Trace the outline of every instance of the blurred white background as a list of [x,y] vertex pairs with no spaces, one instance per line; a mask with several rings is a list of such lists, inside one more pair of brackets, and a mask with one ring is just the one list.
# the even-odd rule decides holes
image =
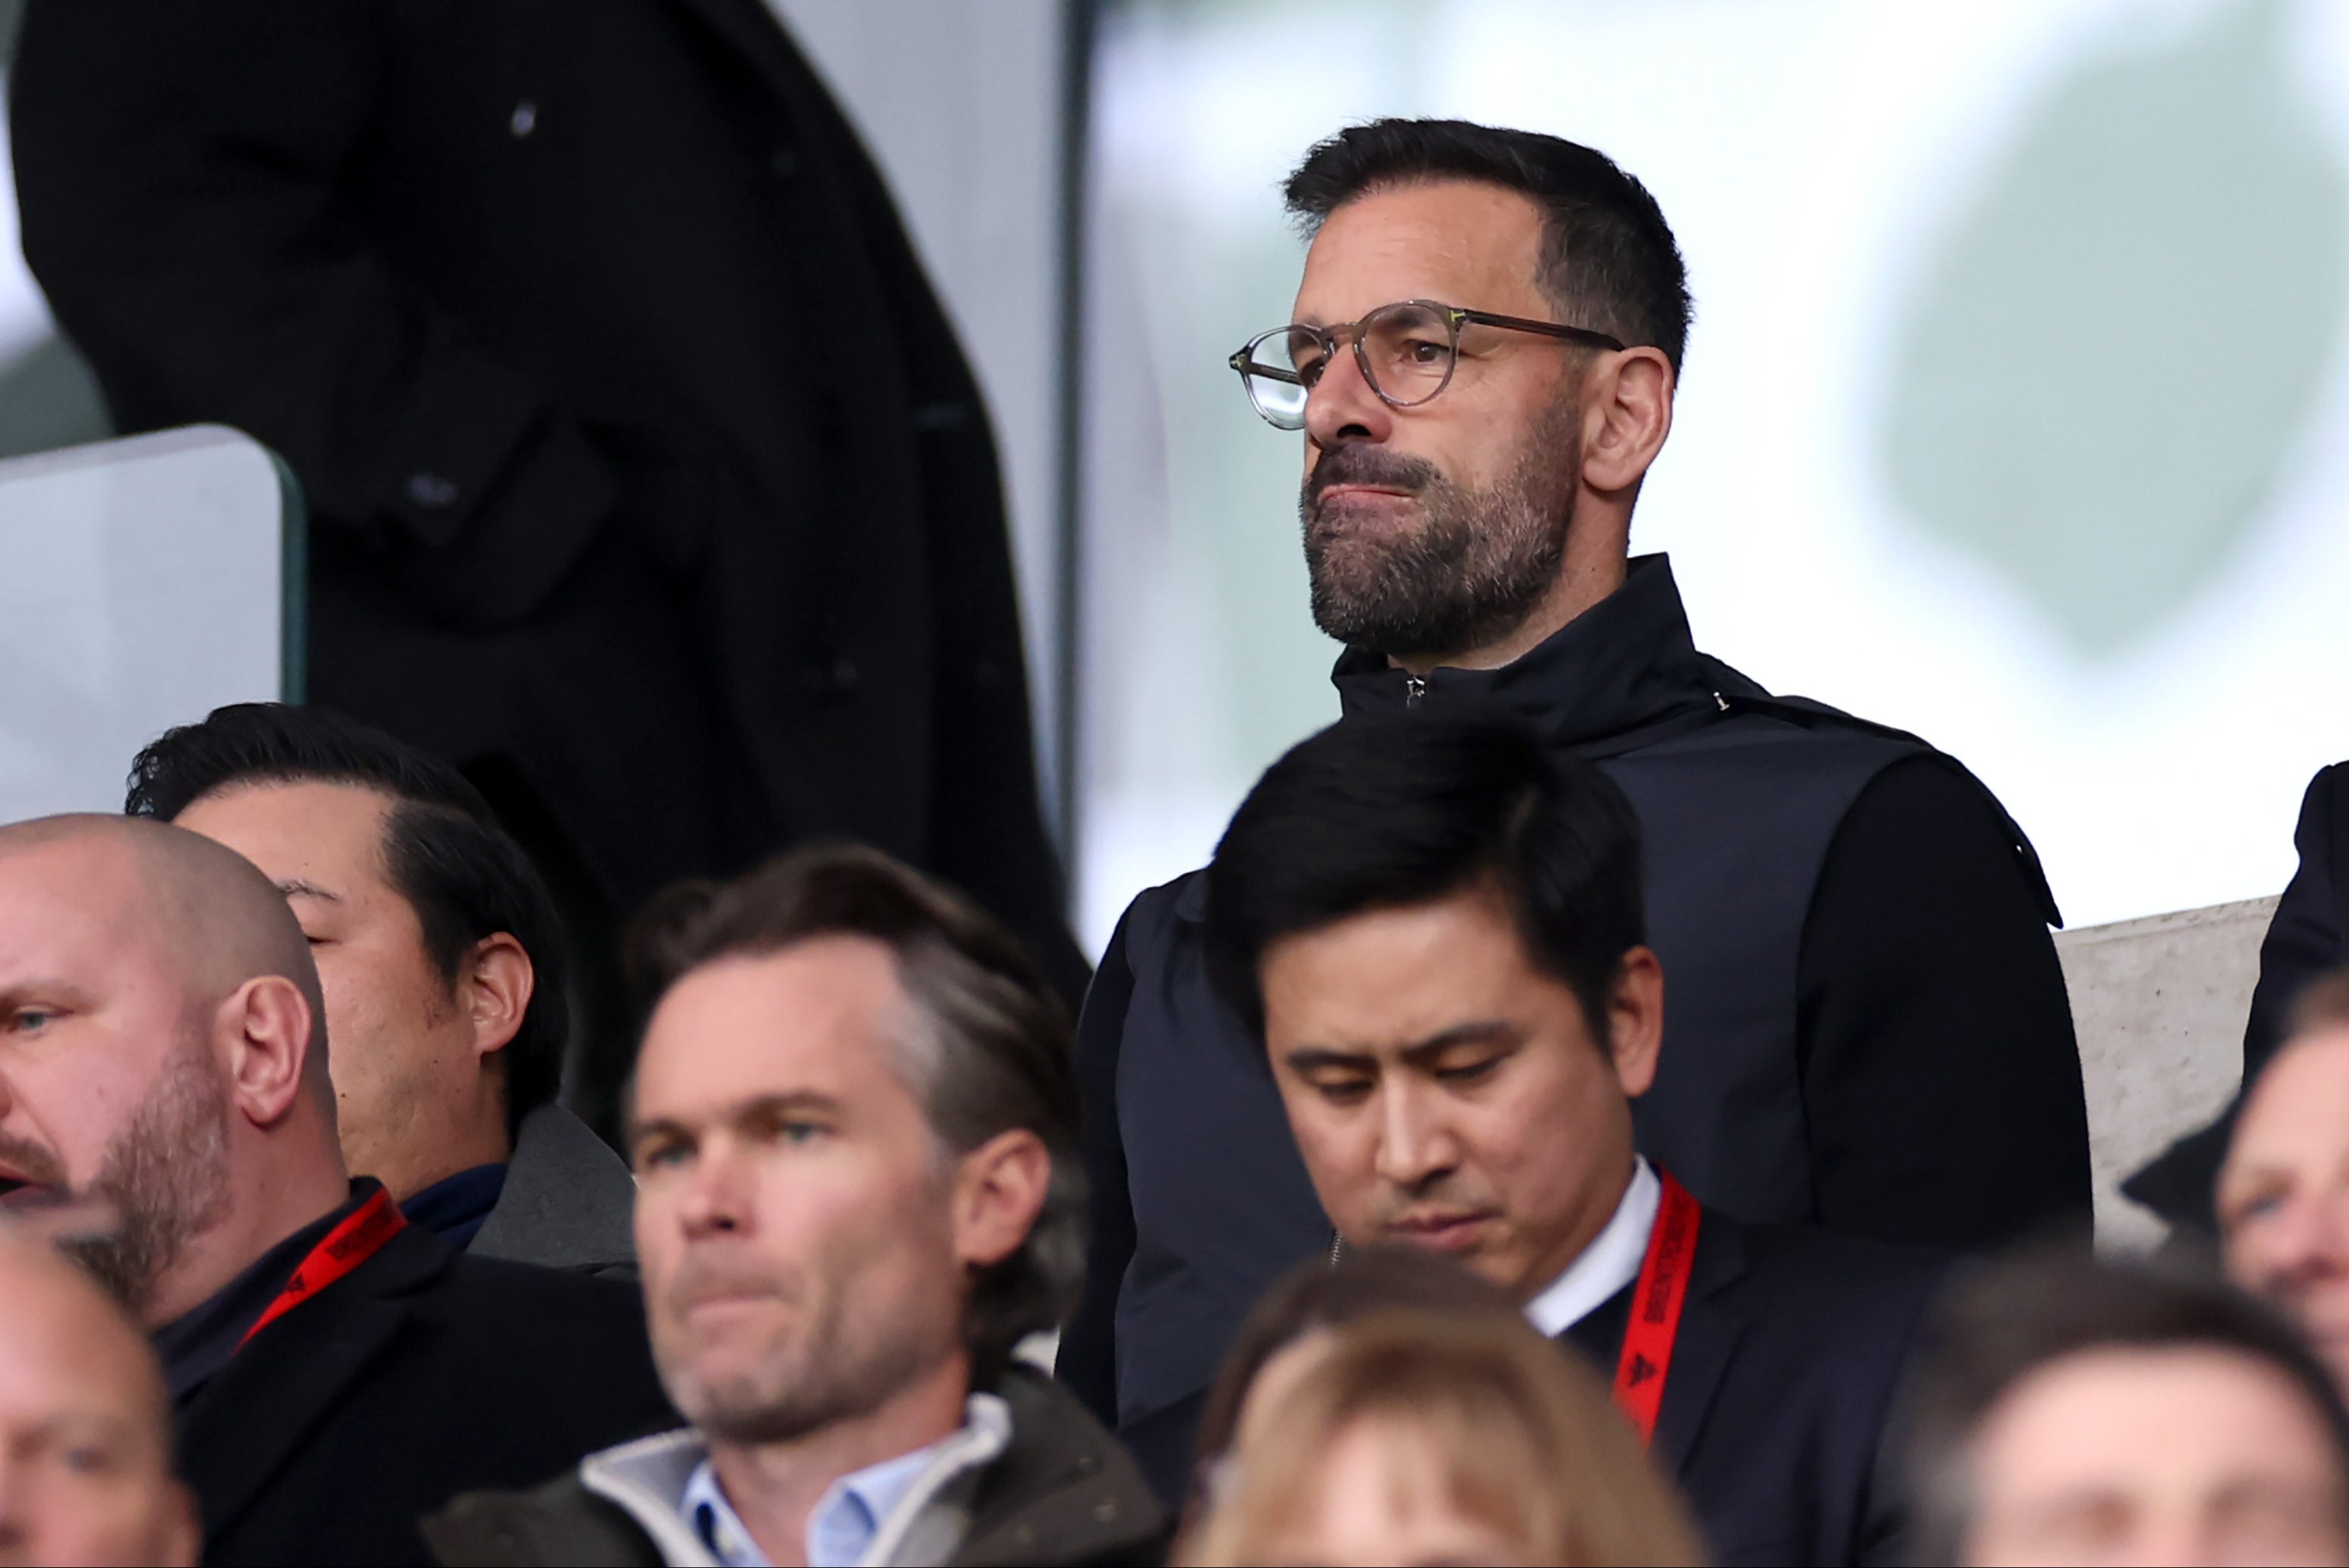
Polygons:
[[1281,215],[1277,184],[1316,137],[1384,113],[1451,115],[1553,132],[1603,149],[1651,187],[1682,240],[1698,306],[1675,429],[1634,519],[1634,549],[1671,552],[1701,645],[1765,683],[1918,731],[1970,763],[2032,832],[2073,925],[2271,893],[2289,876],[2297,796],[2316,767],[2349,754],[2349,387],[2339,349],[2349,246],[2349,7],[2263,0],[1567,0],[1265,5],[1134,0],[1110,8],[1097,60],[1089,275],[1080,919],[1096,945],[1133,892],[1198,864],[1257,769],[1336,711],[1325,676],[1337,649],[1310,627],[1294,511],[1299,442],[1257,422],[1222,360],[1247,335],[1287,320],[1302,248]]

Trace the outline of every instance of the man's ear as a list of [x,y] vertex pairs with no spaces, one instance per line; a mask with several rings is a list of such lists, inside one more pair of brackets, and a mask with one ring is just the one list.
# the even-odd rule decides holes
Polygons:
[[223,1057],[231,1100],[235,1109],[255,1127],[269,1128],[282,1119],[304,1089],[305,1070],[310,1053],[314,1018],[308,1000],[292,979],[266,975],[248,980],[222,1003],[214,1016],[214,1044]]
[[1012,1254],[1026,1240],[1041,1210],[1050,1182],[1052,1156],[1032,1130],[1014,1129],[996,1136],[961,1158],[954,1201],[953,1220],[957,1257],[968,1268],[986,1268]]
[[526,950],[512,934],[496,933],[476,944],[458,978],[457,999],[471,1025],[476,1056],[486,1056],[509,1045],[521,1027],[535,989],[534,967]]
[[1609,1050],[1619,1082],[1627,1097],[1636,1099],[1651,1087],[1661,1053],[1664,1002],[1662,969],[1655,953],[1641,945],[1625,953],[1609,997]]
[[1582,477],[1588,488],[1605,495],[1635,489],[1662,448],[1670,432],[1676,377],[1661,350],[1641,346],[1605,356],[1591,368],[1584,407],[1585,440]]

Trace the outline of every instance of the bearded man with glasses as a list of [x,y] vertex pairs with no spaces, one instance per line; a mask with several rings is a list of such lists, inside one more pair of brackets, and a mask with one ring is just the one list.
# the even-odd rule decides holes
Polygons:
[[[1257,335],[1230,359],[1257,410],[1275,428],[1304,433],[1300,512],[1316,624],[1348,647],[1333,675],[1344,712],[1492,703],[1529,719],[1547,743],[1599,762],[1641,817],[1652,944],[1673,980],[1665,1049],[1638,1114],[1638,1145],[1705,1204],[1741,1218],[1973,1250],[2089,1214],[2091,1185],[2084,1094],[2065,993],[2048,928],[2059,916],[2029,842],[1985,787],[1925,741],[1802,698],[1779,696],[1695,647],[1667,559],[1629,556],[1630,521],[1641,482],[1667,440],[1691,312],[1684,268],[1670,228],[1647,189],[1599,152],[1556,138],[1453,121],[1386,120],[1350,129],[1313,148],[1285,190],[1311,242],[1290,325]],[[1163,1491],[1180,1489],[1203,1391],[1251,1300],[1288,1265],[1333,1242],[1253,1036],[1208,990],[1201,958],[1206,886],[1195,874],[1138,897],[1106,952],[1080,1029],[1094,1213],[1088,1297],[1061,1349],[1062,1376],[1118,1427]]]

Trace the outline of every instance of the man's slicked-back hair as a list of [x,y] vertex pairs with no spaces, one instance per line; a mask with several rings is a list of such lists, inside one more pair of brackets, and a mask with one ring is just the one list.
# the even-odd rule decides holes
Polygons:
[[2098,1259],[2082,1243],[2042,1245],[1992,1265],[1964,1282],[1941,1303],[1925,1336],[1904,1412],[1906,1475],[1914,1506],[1912,1560],[1921,1563],[1962,1562],[1980,1501],[1973,1488],[1972,1447],[1981,1426],[2005,1397],[2034,1374],[2075,1355],[2103,1350],[2210,1349],[2235,1353],[2279,1373],[2302,1395],[2326,1432],[2344,1522],[2349,1522],[2349,1417],[2327,1367],[2292,1326],[2261,1303],[2189,1266]]
[[898,1042],[897,1067],[943,1149],[957,1157],[1009,1130],[1027,1130],[1050,1154],[1051,1174],[1041,1210],[1020,1248],[978,1274],[966,1309],[965,1337],[978,1384],[993,1382],[1022,1336],[1058,1328],[1075,1310],[1083,1282],[1085,1186],[1079,1148],[1079,1095],[1073,1070],[1071,1025],[1064,1006],[1019,940],[969,900],[875,849],[844,844],[802,848],[714,891],[700,885],[677,903],[647,959],[653,985],[665,990],[705,966],[730,959],[762,957],[826,937],[862,937],[889,949],[916,1020],[910,1037]]
[[1601,1049],[1608,1046],[1609,1001],[1626,954],[1645,942],[1639,821],[1622,791],[1592,763],[1545,748],[1524,723],[1496,709],[1464,708],[1443,713],[1404,712],[1352,717],[1298,745],[1268,769],[1236,813],[1206,872],[1206,957],[1211,984],[1256,1031],[1265,1023],[1257,965],[1270,944],[1371,911],[1419,905],[1482,888],[1502,900],[1535,966],[1571,988]]
[[565,942],[553,901],[535,866],[498,824],[487,799],[455,768],[387,734],[323,708],[248,702],[217,708],[202,721],[170,729],[137,754],[129,775],[125,814],[170,822],[202,797],[245,785],[320,782],[367,788],[389,799],[381,851],[386,878],[416,912],[428,961],[452,991],[466,956],[479,942],[500,932],[512,935],[529,955],[535,977],[532,998],[514,1037],[499,1053],[509,1137],[516,1136],[523,1118],[557,1093],[569,1028]]
[[[1599,151],[1557,137],[1448,119],[1386,119],[1348,128],[1316,145],[1284,184],[1286,203],[1310,237],[1339,207],[1361,196],[1402,186],[1444,181],[1470,181],[1496,185],[1526,196],[1542,209],[1545,231],[1537,283],[1567,324],[1606,332],[1629,344],[1661,348],[1677,372],[1681,368],[1692,315],[1685,265],[1662,211],[1644,185]],[[1444,301],[1475,309],[1480,301]]]

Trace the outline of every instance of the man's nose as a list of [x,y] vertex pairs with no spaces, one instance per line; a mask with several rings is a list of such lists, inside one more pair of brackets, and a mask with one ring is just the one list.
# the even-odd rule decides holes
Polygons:
[[2349,1218],[2341,1212],[2349,1196],[2327,1192],[2295,1197],[2265,1226],[2261,1243],[2271,1270],[2294,1279],[2315,1279],[2349,1274]]
[[1426,1095],[1405,1086],[1384,1093],[1376,1155],[1376,1173],[1386,1181],[1408,1190],[1417,1190],[1458,1165],[1458,1143],[1439,1107]]
[[740,1154],[721,1147],[705,1150],[688,1176],[678,1212],[679,1222],[688,1236],[737,1232],[748,1228],[752,1212],[750,1173]]
[[1350,439],[1382,443],[1392,434],[1392,412],[1369,383],[1350,346],[1341,346],[1330,356],[1319,380],[1309,393],[1306,409],[1306,431],[1312,445],[1325,449]]

